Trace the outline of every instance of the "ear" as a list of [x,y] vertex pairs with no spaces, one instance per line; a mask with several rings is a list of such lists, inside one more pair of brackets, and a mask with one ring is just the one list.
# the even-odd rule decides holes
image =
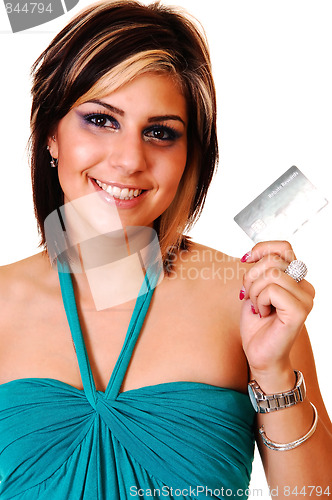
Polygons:
[[52,157],[52,158],[57,159],[58,157],[58,148],[57,135],[56,133],[51,136],[49,136],[47,141],[47,145],[49,152]]

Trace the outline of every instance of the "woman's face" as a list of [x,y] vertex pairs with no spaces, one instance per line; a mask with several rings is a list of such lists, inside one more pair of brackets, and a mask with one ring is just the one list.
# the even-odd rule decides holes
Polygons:
[[52,156],[58,159],[58,175],[66,202],[97,192],[106,203],[114,206],[114,201],[123,226],[152,226],[154,220],[164,212],[173,200],[187,161],[187,110],[186,101],[178,86],[170,76],[153,73],[147,73],[136,78],[116,91],[97,100],[88,101],[74,108],[59,122],[53,138],[48,142]]

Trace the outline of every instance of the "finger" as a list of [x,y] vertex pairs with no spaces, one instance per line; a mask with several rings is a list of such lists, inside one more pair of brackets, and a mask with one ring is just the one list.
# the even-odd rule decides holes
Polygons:
[[296,260],[295,254],[289,242],[285,241],[268,241],[264,242],[260,242],[253,247],[251,251],[247,252],[241,259],[242,262],[252,263],[257,261],[261,259],[265,256],[269,254],[275,254],[279,256],[284,260],[289,263],[294,260]]
[[273,305],[280,321],[284,324],[292,327],[296,330],[302,327],[310,311],[304,304],[304,302],[300,300],[284,288],[275,283],[272,283],[262,290],[257,299],[257,307],[263,319],[264,317],[261,311],[267,310],[272,305]]
[[252,285],[260,278],[265,278],[267,284],[277,280],[281,286],[280,279],[285,282],[283,286],[287,287],[292,287],[296,296],[296,290],[302,290],[311,297],[312,301],[315,297],[315,290],[311,283],[303,279],[299,282],[297,282],[290,276],[284,273],[288,265],[288,264],[278,256],[274,255],[270,255],[265,257],[260,261],[252,266],[243,276],[243,287],[241,288],[239,296],[241,300],[249,298],[253,293],[251,290]]
[[242,295],[240,298],[248,298],[250,289],[253,282],[263,275],[272,268],[276,270],[272,272],[276,274],[276,277],[280,273],[285,271],[289,264],[283,260],[279,255],[275,254],[268,254],[259,261],[250,267],[248,271],[244,274],[243,278],[243,282]]
[[[298,283],[283,272],[275,268],[270,268],[256,280],[252,284],[248,293],[250,299],[256,312],[265,317],[270,314],[270,306],[278,307],[278,303],[269,302],[265,308],[264,303],[260,302],[260,297],[264,290],[268,289],[272,285],[276,285],[287,292],[289,297],[293,297],[300,302],[307,312],[308,315],[313,306],[314,293],[314,289],[311,284],[305,281]],[[263,309],[260,308],[260,304],[263,304]]]

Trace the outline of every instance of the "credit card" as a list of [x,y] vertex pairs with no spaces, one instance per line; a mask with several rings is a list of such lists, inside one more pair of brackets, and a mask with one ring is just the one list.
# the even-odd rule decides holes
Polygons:
[[234,217],[235,221],[255,243],[266,240],[275,240],[286,239],[295,233],[315,215],[327,205],[328,201],[303,174],[295,165],[289,169],[248,205]]

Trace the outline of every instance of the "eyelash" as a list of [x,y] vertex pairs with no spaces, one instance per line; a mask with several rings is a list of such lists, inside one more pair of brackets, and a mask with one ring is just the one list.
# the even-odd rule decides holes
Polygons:
[[[106,113],[92,113],[88,114],[85,114],[83,118],[89,124],[91,124],[98,128],[110,128],[117,129],[119,125],[117,121],[113,116]],[[113,125],[116,124],[116,126],[98,125],[96,122],[95,124],[92,120],[95,119],[104,119],[112,123]]]
[[[103,129],[108,129],[119,130],[120,126],[117,120],[111,115],[107,113],[90,113],[83,116],[85,122],[98,128]],[[162,142],[171,142],[181,137],[182,134],[174,128],[168,125],[160,123],[147,128],[144,131],[144,135],[150,132],[163,132],[167,134],[167,138],[150,137],[154,140]],[[103,119],[107,121],[111,122],[111,125],[102,125],[98,124],[93,121],[95,119]]]

